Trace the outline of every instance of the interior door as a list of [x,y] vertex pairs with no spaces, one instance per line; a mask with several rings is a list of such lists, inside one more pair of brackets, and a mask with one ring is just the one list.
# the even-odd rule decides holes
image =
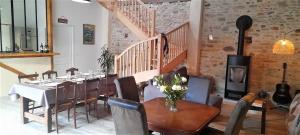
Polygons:
[[67,26],[63,25],[65,26],[54,26],[53,31],[53,48],[54,52],[59,53],[59,55],[55,55],[54,58],[54,70],[58,72],[58,76],[62,76],[66,74],[66,70],[74,65],[73,46],[74,35],[73,33],[74,29],[73,26]]

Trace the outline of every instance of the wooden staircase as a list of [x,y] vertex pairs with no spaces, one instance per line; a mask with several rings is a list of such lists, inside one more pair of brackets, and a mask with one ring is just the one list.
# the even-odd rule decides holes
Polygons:
[[146,39],[155,35],[155,10],[148,7],[140,0],[98,0],[99,3],[106,8],[111,11],[112,11],[115,16],[126,26],[136,35],[141,39]]
[[141,0],[98,0],[98,2],[109,10],[113,12],[115,16],[135,34],[143,41],[134,44],[129,47],[119,55],[115,57],[115,71],[120,77],[129,76],[134,76],[137,82],[137,83],[149,80],[150,79],[157,75],[169,72],[175,68],[185,60],[187,56],[187,48],[188,42],[187,40],[189,28],[189,23],[187,22],[170,31],[165,34],[168,41],[169,53],[164,55],[164,50],[165,40],[163,40],[162,35],[155,33],[155,10],[147,7]]

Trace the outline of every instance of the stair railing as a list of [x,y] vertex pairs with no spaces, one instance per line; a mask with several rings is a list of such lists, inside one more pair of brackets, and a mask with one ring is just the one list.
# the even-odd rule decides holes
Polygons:
[[149,36],[147,37],[151,37],[155,35],[155,18],[156,14],[154,9],[150,8],[146,5],[140,0],[115,0],[115,8],[124,15],[133,23],[147,35]]
[[[144,40],[132,45],[129,47],[119,55],[115,57],[115,71],[120,77],[129,76],[133,75],[137,73],[153,70],[158,70],[160,73],[160,70],[169,64],[173,61],[179,56],[186,52],[188,43],[187,36],[188,38],[188,30],[189,24],[188,22],[166,33],[167,38],[169,43],[169,53],[166,55],[164,55],[164,49],[165,42],[162,38],[162,35],[160,35]],[[170,68],[175,68],[174,66]]]

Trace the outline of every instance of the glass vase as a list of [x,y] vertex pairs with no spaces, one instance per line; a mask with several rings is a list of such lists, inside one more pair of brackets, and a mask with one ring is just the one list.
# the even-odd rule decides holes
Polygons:
[[177,112],[178,109],[176,107],[176,100],[171,100],[173,99],[166,98],[166,105],[169,109],[169,111],[173,112]]

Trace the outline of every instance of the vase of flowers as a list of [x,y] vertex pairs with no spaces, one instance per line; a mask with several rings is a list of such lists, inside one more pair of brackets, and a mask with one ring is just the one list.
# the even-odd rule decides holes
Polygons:
[[186,93],[187,87],[188,86],[184,85],[187,81],[188,80],[184,77],[182,77],[178,74],[175,74],[173,78],[169,83],[164,80],[162,75],[160,76],[154,77],[153,84],[153,85],[158,86],[163,94],[165,94],[166,98],[165,96],[166,102],[165,101],[167,107],[168,106],[170,111],[175,112],[177,111],[176,105],[176,101],[182,99]]

